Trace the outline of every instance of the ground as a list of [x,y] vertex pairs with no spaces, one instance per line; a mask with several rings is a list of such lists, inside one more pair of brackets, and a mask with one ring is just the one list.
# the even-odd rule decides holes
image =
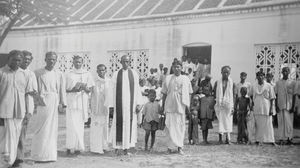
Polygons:
[[[167,144],[164,132],[159,130],[157,133],[157,138],[153,153],[148,153],[143,151],[144,141],[144,131],[139,127],[138,136],[138,142],[135,149],[129,151],[133,154],[129,156],[118,156],[113,152],[109,152],[103,155],[93,154],[89,152],[89,129],[85,128],[85,136],[86,150],[87,151],[76,157],[66,157],[65,140],[66,136],[65,131],[65,115],[61,114],[59,116],[58,156],[58,160],[56,162],[44,163],[35,163],[30,160],[30,148],[32,135],[35,121],[35,117],[30,121],[28,135],[26,143],[26,154],[27,158],[22,167],[25,168],[89,168],[110,167],[108,168],[128,167],[132,168],[137,167],[149,167],[153,168],[160,167],[181,167],[221,167],[225,168],[252,167],[300,167],[300,130],[295,128],[295,137],[294,141],[298,144],[291,146],[283,146],[273,147],[272,145],[264,144],[263,146],[249,145],[240,145],[236,144],[230,145],[218,145],[217,142],[218,138],[217,129],[218,126],[216,121],[214,121],[214,129],[209,131],[209,140],[212,144],[208,146],[200,145],[188,145],[186,138],[184,149],[185,155],[173,154],[166,154],[166,144]],[[236,125],[232,134],[232,141],[236,143],[237,130]],[[202,140],[202,136],[199,129],[199,134],[200,140]],[[277,133],[277,129],[275,129],[275,138]]]

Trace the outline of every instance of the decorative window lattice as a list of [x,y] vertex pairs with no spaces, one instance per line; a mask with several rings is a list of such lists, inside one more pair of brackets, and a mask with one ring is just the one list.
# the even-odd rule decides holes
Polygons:
[[134,69],[138,73],[140,78],[147,78],[148,76],[149,66],[149,50],[144,50],[120,50],[108,51],[108,55],[110,56],[109,62],[108,75],[111,77],[114,72],[117,71],[122,68],[122,66],[120,62],[123,55],[128,55],[130,58],[130,65],[131,69]]
[[290,76],[292,79],[296,79],[296,74],[300,75],[300,58],[299,54],[300,48],[300,43],[296,44],[286,44],[280,45],[279,60],[279,72],[281,72],[281,69],[286,66],[290,68],[291,74],[290,72]]
[[266,73],[270,72],[274,74],[275,72],[275,51],[274,46],[268,45],[264,45],[262,46],[258,46],[256,49],[256,72],[261,71],[265,73]]
[[60,52],[62,53],[57,53],[58,57],[57,63],[56,64],[56,68],[60,70],[62,72],[67,72],[71,69],[73,68],[73,58],[76,54],[77,55],[83,58],[83,66],[82,64],[83,69],[85,69],[89,71],[91,68],[91,61],[89,52]]
[[300,72],[300,58],[299,54],[300,48],[300,43],[288,43],[286,44],[262,45],[256,45],[256,72],[261,71],[265,73],[270,72],[273,74],[275,79],[280,79],[281,75],[281,69],[284,67],[289,67],[291,71],[290,76],[291,79],[296,79],[296,74],[298,74],[298,78],[299,78]]

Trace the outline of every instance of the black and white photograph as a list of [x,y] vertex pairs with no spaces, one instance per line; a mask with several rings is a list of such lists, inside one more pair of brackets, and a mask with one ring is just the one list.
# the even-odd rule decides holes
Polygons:
[[194,168],[300,168],[300,0],[0,0],[0,168]]

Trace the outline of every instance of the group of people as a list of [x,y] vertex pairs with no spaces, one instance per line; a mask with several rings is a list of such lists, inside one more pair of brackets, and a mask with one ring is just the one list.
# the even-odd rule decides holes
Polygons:
[[[230,145],[230,134],[232,130],[232,117],[235,112],[238,117],[238,142],[257,142],[261,143],[270,142],[275,144],[272,120],[272,115],[277,112],[280,136],[280,140],[286,140],[291,143],[293,127],[293,112],[300,108],[296,101],[300,94],[300,84],[289,79],[289,68],[283,68],[282,72],[283,78],[274,85],[269,77],[273,74],[267,74],[267,82],[262,72],[257,72],[257,82],[253,85],[245,81],[248,74],[242,72],[240,83],[235,84],[230,77],[231,68],[225,65],[221,70],[222,78],[216,81],[213,88],[211,84],[210,69],[206,59],[203,64],[195,64],[185,57],[180,61],[175,58],[168,74],[168,69],[161,64],[159,66],[159,76],[157,70],[152,69],[149,80],[139,79],[139,74],[129,67],[130,57],[125,55],[121,57],[122,68],[114,73],[111,79],[106,76],[107,67],[102,63],[97,66],[97,75],[96,79],[87,71],[82,68],[83,60],[80,56],[73,56],[73,69],[64,74],[54,68],[57,60],[57,53],[48,51],[45,55],[46,66],[33,72],[27,68],[33,59],[31,52],[14,50],[9,53],[8,64],[0,69],[0,151],[8,165],[14,167],[22,163],[24,156],[24,144],[28,122],[33,114],[35,115],[34,127],[31,149],[31,159],[40,162],[57,161],[58,111],[66,111],[66,146],[68,155],[76,155],[85,150],[84,139],[84,124],[90,116],[91,120],[90,131],[90,152],[103,154],[107,150],[114,149],[117,154],[130,154],[128,150],[137,143],[137,130],[140,125],[145,131],[145,150],[152,150],[155,142],[155,132],[165,124],[164,130],[168,139],[168,153],[177,152],[183,155],[183,150],[186,125],[186,117],[189,121],[188,128],[190,144],[198,144],[198,127],[200,123],[204,144],[208,144],[208,130],[213,128],[212,122],[216,114],[219,124],[219,142],[223,143],[222,138],[225,133],[226,143]],[[151,134],[151,141],[150,148],[148,148],[148,141]]]

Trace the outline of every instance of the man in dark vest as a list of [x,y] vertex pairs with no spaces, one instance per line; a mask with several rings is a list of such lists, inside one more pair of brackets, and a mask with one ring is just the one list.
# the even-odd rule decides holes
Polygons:
[[114,92],[113,101],[114,110],[112,126],[111,132],[113,148],[117,151],[119,149],[123,150],[125,155],[129,154],[128,153],[128,149],[135,146],[137,139],[137,116],[136,111],[138,111],[140,102],[142,100],[142,96],[139,87],[139,77],[137,73],[129,67],[130,61],[129,56],[125,55],[121,57],[122,69],[114,73],[112,79],[112,84]]

